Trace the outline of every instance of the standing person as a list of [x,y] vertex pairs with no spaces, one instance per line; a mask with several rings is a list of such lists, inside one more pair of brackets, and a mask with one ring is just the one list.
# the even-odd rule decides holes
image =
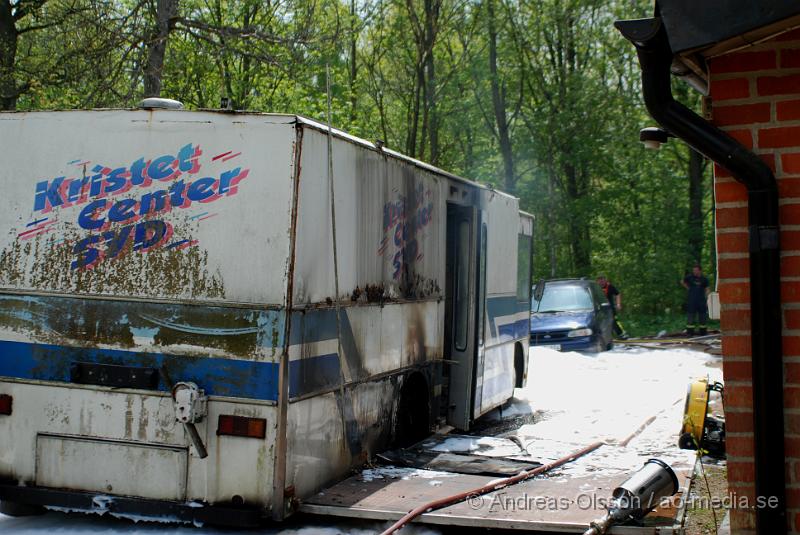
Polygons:
[[622,326],[617,319],[617,312],[621,310],[622,306],[621,299],[621,294],[617,288],[612,284],[610,282],[604,274],[597,277],[597,282],[603,291],[611,306],[613,319],[612,328],[615,337],[623,340],[628,338]]
[[692,267],[692,274],[686,276],[681,283],[688,290],[687,295],[687,323],[686,328],[687,334],[691,336],[695,334],[695,327],[699,328],[699,335],[707,335],[707,321],[708,317],[707,302],[707,297],[710,291],[708,279],[703,275],[699,262]]

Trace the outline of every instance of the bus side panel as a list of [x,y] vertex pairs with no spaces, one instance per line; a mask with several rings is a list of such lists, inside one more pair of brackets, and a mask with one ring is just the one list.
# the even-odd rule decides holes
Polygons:
[[434,370],[443,357],[445,247],[447,179],[381,153],[338,138],[332,139],[340,314],[337,321],[337,314],[331,224],[331,205],[327,172],[327,135],[311,128],[304,128],[300,167],[296,264],[294,274],[294,300],[289,333],[290,386],[287,480],[301,499],[348,472],[388,444],[403,378],[416,370],[424,374],[430,392],[438,391]]
[[4,156],[0,210],[0,288],[50,293],[268,304],[285,304],[294,167],[295,129],[293,117],[265,117],[204,112],[107,110],[0,114],[0,143]]
[[479,375],[479,406],[475,406],[477,417],[500,405],[513,396],[515,377],[514,360],[516,343],[522,343],[525,349],[529,331],[529,303],[520,301],[517,296],[517,268],[519,215],[517,199],[482,191],[485,201],[484,219],[487,225],[487,245],[486,274],[487,296],[484,330],[486,334],[482,361],[483,369],[476,371]]
[[[446,223],[445,205],[447,180],[410,164],[341,139],[333,138],[333,149],[339,294],[344,302],[382,302],[399,299],[409,300],[436,299],[443,296],[444,250]],[[304,127],[300,170],[296,262],[294,274],[294,306],[325,303],[334,298],[335,288],[331,226],[331,206],[327,173],[327,139],[324,133]]]

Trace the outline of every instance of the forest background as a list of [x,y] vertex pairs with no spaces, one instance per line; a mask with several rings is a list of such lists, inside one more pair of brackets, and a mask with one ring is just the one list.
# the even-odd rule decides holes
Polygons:
[[[327,117],[326,68],[331,69],[332,125],[476,181],[519,195],[523,209],[535,215],[534,278],[606,275],[623,293],[623,322],[634,335],[682,328],[685,290],[678,284],[693,262],[700,261],[713,286],[715,258],[710,164],[680,142],[672,141],[657,152],[645,150],[637,140],[640,128],[654,124],[643,107],[635,49],[612,28],[613,20],[652,16],[651,0],[0,0],[0,110],[131,107],[144,96],[164,96],[182,101],[187,108],[220,108],[224,101],[234,109],[295,113],[322,120]],[[681,82],[673,83],[675,93],[686,104],[698,110],[701,97]]]

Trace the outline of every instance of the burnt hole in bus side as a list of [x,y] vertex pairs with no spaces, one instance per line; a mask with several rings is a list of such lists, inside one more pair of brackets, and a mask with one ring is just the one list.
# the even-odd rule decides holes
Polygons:
[[403,448],[410,446],[427,437],[430,433],[430,404],[428,384],[422,373],[418,372],[413,372],[405,379],[401,388],[396,411],[393,438],[393,446]]

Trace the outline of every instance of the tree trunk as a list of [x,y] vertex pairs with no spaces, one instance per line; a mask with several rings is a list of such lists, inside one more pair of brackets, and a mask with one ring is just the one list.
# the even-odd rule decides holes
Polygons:
[[0,110],[15,110],[18,93],[15,78],[15,63],[16,59],[18,35],[12,11],[10,0],[0,0]]
[[349,80],[350,90],[350,111],[349,118],[351,124],[355,123],[357,112],[357,104],[358,102],[356,85],[357,81],[357,39],[358,35],[357,31],[356,0],[351,0],[350,9],[350,66]]
[[421,89],[424,82],[421,70],[418,65],[415,69],[415,85],[411,105],[409,109],[408,123],[408,129],[406,143],[406,154],[412,157],[417,157],[417,131],[419,124],[420,107]]
[[439,154],[438,123],[434,53],[434,47],[437,36],[440,0],[425,0],[425,53],[424,72],[426,80],[426,91],[425,89],[427,120],[428,138],[430,142],[430,163],[438,166]]
[[703,216],[702,212],[703,188],[703,169],[704,165],[703,156],[693,149],[689,148],[689,163],[688,167],[689,181],[689,205],[688,228],[688,253],[690,262],[701,262],[703,249]]
[[509,132],[509,125],[507,115],[507,106],[504,88],[501,88],[497,69],[497,33],[495,22],[494,0],[487,0],[487,22],[489,37],[489,61],[492,97],[493,107],[500,150],[503,160],[504,169],[503,186],[506,192],[514,194],[516,187],[516,178],[514,172],[513,152]]
[[164,61],[169,34],[172,28],[172,20],[177,16],[179,0],[156,0],[156,27],[149,44],[144,76],[144,91],[145,97],[158,97],[161,93]]
[[567,212],[570,244],[573,258],[574,274],[584,276],[588,274],[591,268],[590,249],[589,241],[590,237],[587,219],[582,212],[579,202],[584,198],[586,193],[583,187],[582,180],[575,165],[569,161],[563,165],[568,199],[568,214]]

